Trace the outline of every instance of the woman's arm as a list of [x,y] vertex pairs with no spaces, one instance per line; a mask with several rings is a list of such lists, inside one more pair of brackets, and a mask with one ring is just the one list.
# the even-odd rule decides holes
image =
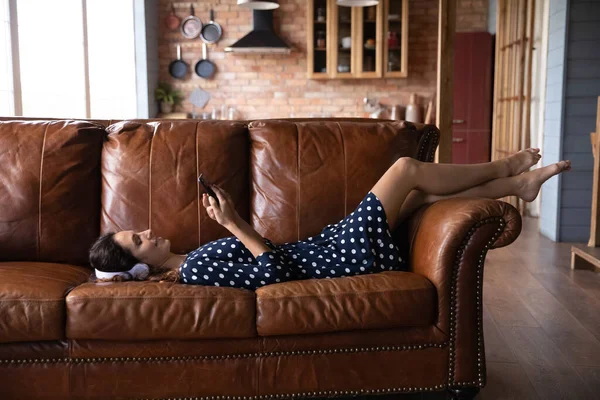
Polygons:
[[225,226],[230,232],[238,238],[253,255],[256,259],[261,254],[267,251],[273,250],[264,243],[264,238],[249,225],[246,221],[241,218],[236,218],[235,222]]
[[263,273],[262,275],[264,284],[271,284],[293,280],[304,279],[298,270],[292,266],[293,262],[286,256],[285,252],[269,241],[269,244],[274,246],[272,248],[265,244],[265,239],[257,232],[243,219],[239,218],[238,224],[233,224],[227,229],[239,239],[254,256],[259,264],[256,268],[262,269]]
[[[262,278],[260,281],[262,285],[287,281],[291,279],[302,279],[302,275],[295,269],[290,269],[289,266],[293,265],[293,261],[289,260],[284,252],[267,239],[264,238],[257,232],[244,220],[236,212],[230,196],[219,188],[215,186],[213,188],[219,200],[220,205],[210,196],[203,195],[203,204],[207,207],[207,211],[210,217],[216,220],[238,238],[253,255],[258,262],[258,266],[253,267],[254,272],[261,272]],[[249,273],[249,277],[254,279],[254,274]]]
[[253,255],[256,258],[265,252],[273,250],[265,242],[262,236],[257,233],[247,222],[240,217],[236,210],[230,195],[219,187],[215,185],[211,185],[219,201],[219,205],[213,197],[203,194],[202,199],[203,205],[207,208],[207,212],[209,216],[227,229],[240,240]]

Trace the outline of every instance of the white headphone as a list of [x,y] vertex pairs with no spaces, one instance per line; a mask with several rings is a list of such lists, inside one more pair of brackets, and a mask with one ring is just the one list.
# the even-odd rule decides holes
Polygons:
[[127,279],[132,278],[138,280],[144,280],[149,274],[149,266],[144,263],[136,263],[134,267],[127,271],[117,272],[106,272],[95,269],[95,274],[97,278],[102,279],[110,279],[116,276],[122,276]]

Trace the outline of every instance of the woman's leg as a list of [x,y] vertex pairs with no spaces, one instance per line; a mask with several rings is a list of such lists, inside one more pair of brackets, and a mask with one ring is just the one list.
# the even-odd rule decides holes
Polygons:
[[406,198],[412,190],[416,189],[429,194],[441,195],[453,193],[479,185],[489,180],[517,175],[526,170],[539,161],[539,156],[536,149],[525,149],[504,159],[486,163],[465,165],[426,163],[407,157],[400,158],[392,165],[373,187],[372,191],[380,200],[386,212],[390,229],[394,229],[398,214]]
[[455,193],[473,187],[490,180],[518,175],[527,170],[538,162],[541,157],[534,149],[526,149],[503,159],[487,163],[471,164],[445,164],[422,162],[418,162],[419,168],[420,179],[417,183],[418,189],[430,194],[441,195]]
[[554,164],[515,176],[503,178],[495,179],[474,187],[453,194],[441,195],[428,194],[417,189],[410,192],[402,206],[398,216],[397,223],[401,222],[409,215],[422,205],[431,203],[439,200],[456,197],[480,197],[493,199],[497,199],[508,196],[515,195],[527,202],[533,201],[539,193],[542,184],[551,177],[565,170],[570,170],[570,161],[563,161]]

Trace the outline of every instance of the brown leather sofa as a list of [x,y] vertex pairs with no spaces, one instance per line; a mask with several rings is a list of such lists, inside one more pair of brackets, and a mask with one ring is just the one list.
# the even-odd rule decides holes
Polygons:
[[199,201],[198,174],[203,173],[230,193],[240,214],[261,234],[276,243],[305,239],[350,213],[391,164],[403,155],[432,162],[440,133],[434,126],[361,119],[233,121],[131,121],[9,120],[0,121],[0,399],[269,399],[352,396],[449,390],[455,398],[472,398],[487,381],[482,323],[482,280],[487,249],[508,245],[520,234],[521,218],[517,211],[505,202],[478,198],[448,199],[421,208],[396,230],[393,236],[410,262],[410,270],[331,279],[294,281],[265,286],[253,292],[245,289],[151,282],[89,283],[88,249],[99,234],[111,230],[152,228],[158,235],[172,239],[172,251],[183,253],[230,233],[207,216]]

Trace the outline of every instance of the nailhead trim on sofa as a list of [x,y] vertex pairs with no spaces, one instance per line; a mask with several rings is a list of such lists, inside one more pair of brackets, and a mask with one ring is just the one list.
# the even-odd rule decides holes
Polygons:
[[[424,150],[427,145],[429,138],[432,133],[435,133],[435,130],[432,129],[427,131],[418,152],[417,158],[420,162]],[[432,149],[436,148],[439,137],[437,134],[436,136],[433,140],[432,145]],[[434,158],[435,152],[436,151],[432,151],[429,155],[429,162],[432,162]]]
[[189,397],[167,398],[145,398],[139,400],[248,400],[271,399],[280,399],[302,397],[340,396],[373,394],[418,392],[425,391],[439,391],[445,389],[446,385],[435,385],[437,386],[425,387],[403,387],[379,389],[342,390],[334,390],[313,392],[309,392],[286,394],[277,394],[253,396],[224,396]]
[[448,342],[442,343],[434,343],[414,345],[390,346],[385,346],[333,349],[308,350],[257,353],[222,355],[200,356],[177,356],[155,357],[109,357],[87,358],[64,358],[30,359],[20,359],[0,360],[0,364],[61,363],[86,363],[123,361],[127,362],[150,361],[170,361],[193,360],[222,359],[226,359],[289,355],[298,355],[321,354],[361,352],[388,351],[395,351],[416,350],[434,347],[443,348],[448,346]]
[[[69,363],[73,364],[123,361],[128,362],[151,361],[171,361],[217,359],[242,358],[265,356],[293,355],[344,353],[359,352],[416,350],[435,347],[442,348],[449,346],[447,341],[443,343],[436,343],[413,345],[364,347],[356,348],[315,350],[293,351],[238,354],[218,356],[182,356],[160,357],[112,357],[90,358],[62,358],[32,359],[0,360],[0,364],[20,364],[53,363]],[[447,381],[443,384],[426,387],[403,387],[379,389],[368,389],[337,391],[325,391],[253,396],[218,396],[148,399],[149,400],[242,400],[277,399],[301,397],[342,396],[375,393],[399,393],[429,391],[439,391],[447,388]]]
[[[483,270],[483,266],[488,250],[503,231],[506,223],[502,217],[490,217],[478,222],[469,230],[458,251],[453,272],[451,290],[450,321],[450,344],[449,353],[450,357],[449,368],[449,374],[450,386],[471,386],[475,385],[481,387],[485,385],[482,369],[483,365],[482,355],[484,350],[483,345],[482,300]],[[498,223],[499,227],[490,240],[485,246],[479,257],[476,273],[476,296],[477,318],[477,328],[478,332],[477,341],[477,365],[478,381],[458,382],[454,380],[456,329],[457,321],[456,317],[457,307],[457,299],[456,295],[458,275],[461,260],[465,249],[470,239],[477,229],[481,226],[490,223]]]
[[[436,150],[438,143],[439,145],[439,134],[438,136],[437,134],[432,143],[432,147],[433,151],[430,153],[429,162],[433,162],[434,161],[435,153],[435,148]],[[431,130],[430,133],[432,132]]]

